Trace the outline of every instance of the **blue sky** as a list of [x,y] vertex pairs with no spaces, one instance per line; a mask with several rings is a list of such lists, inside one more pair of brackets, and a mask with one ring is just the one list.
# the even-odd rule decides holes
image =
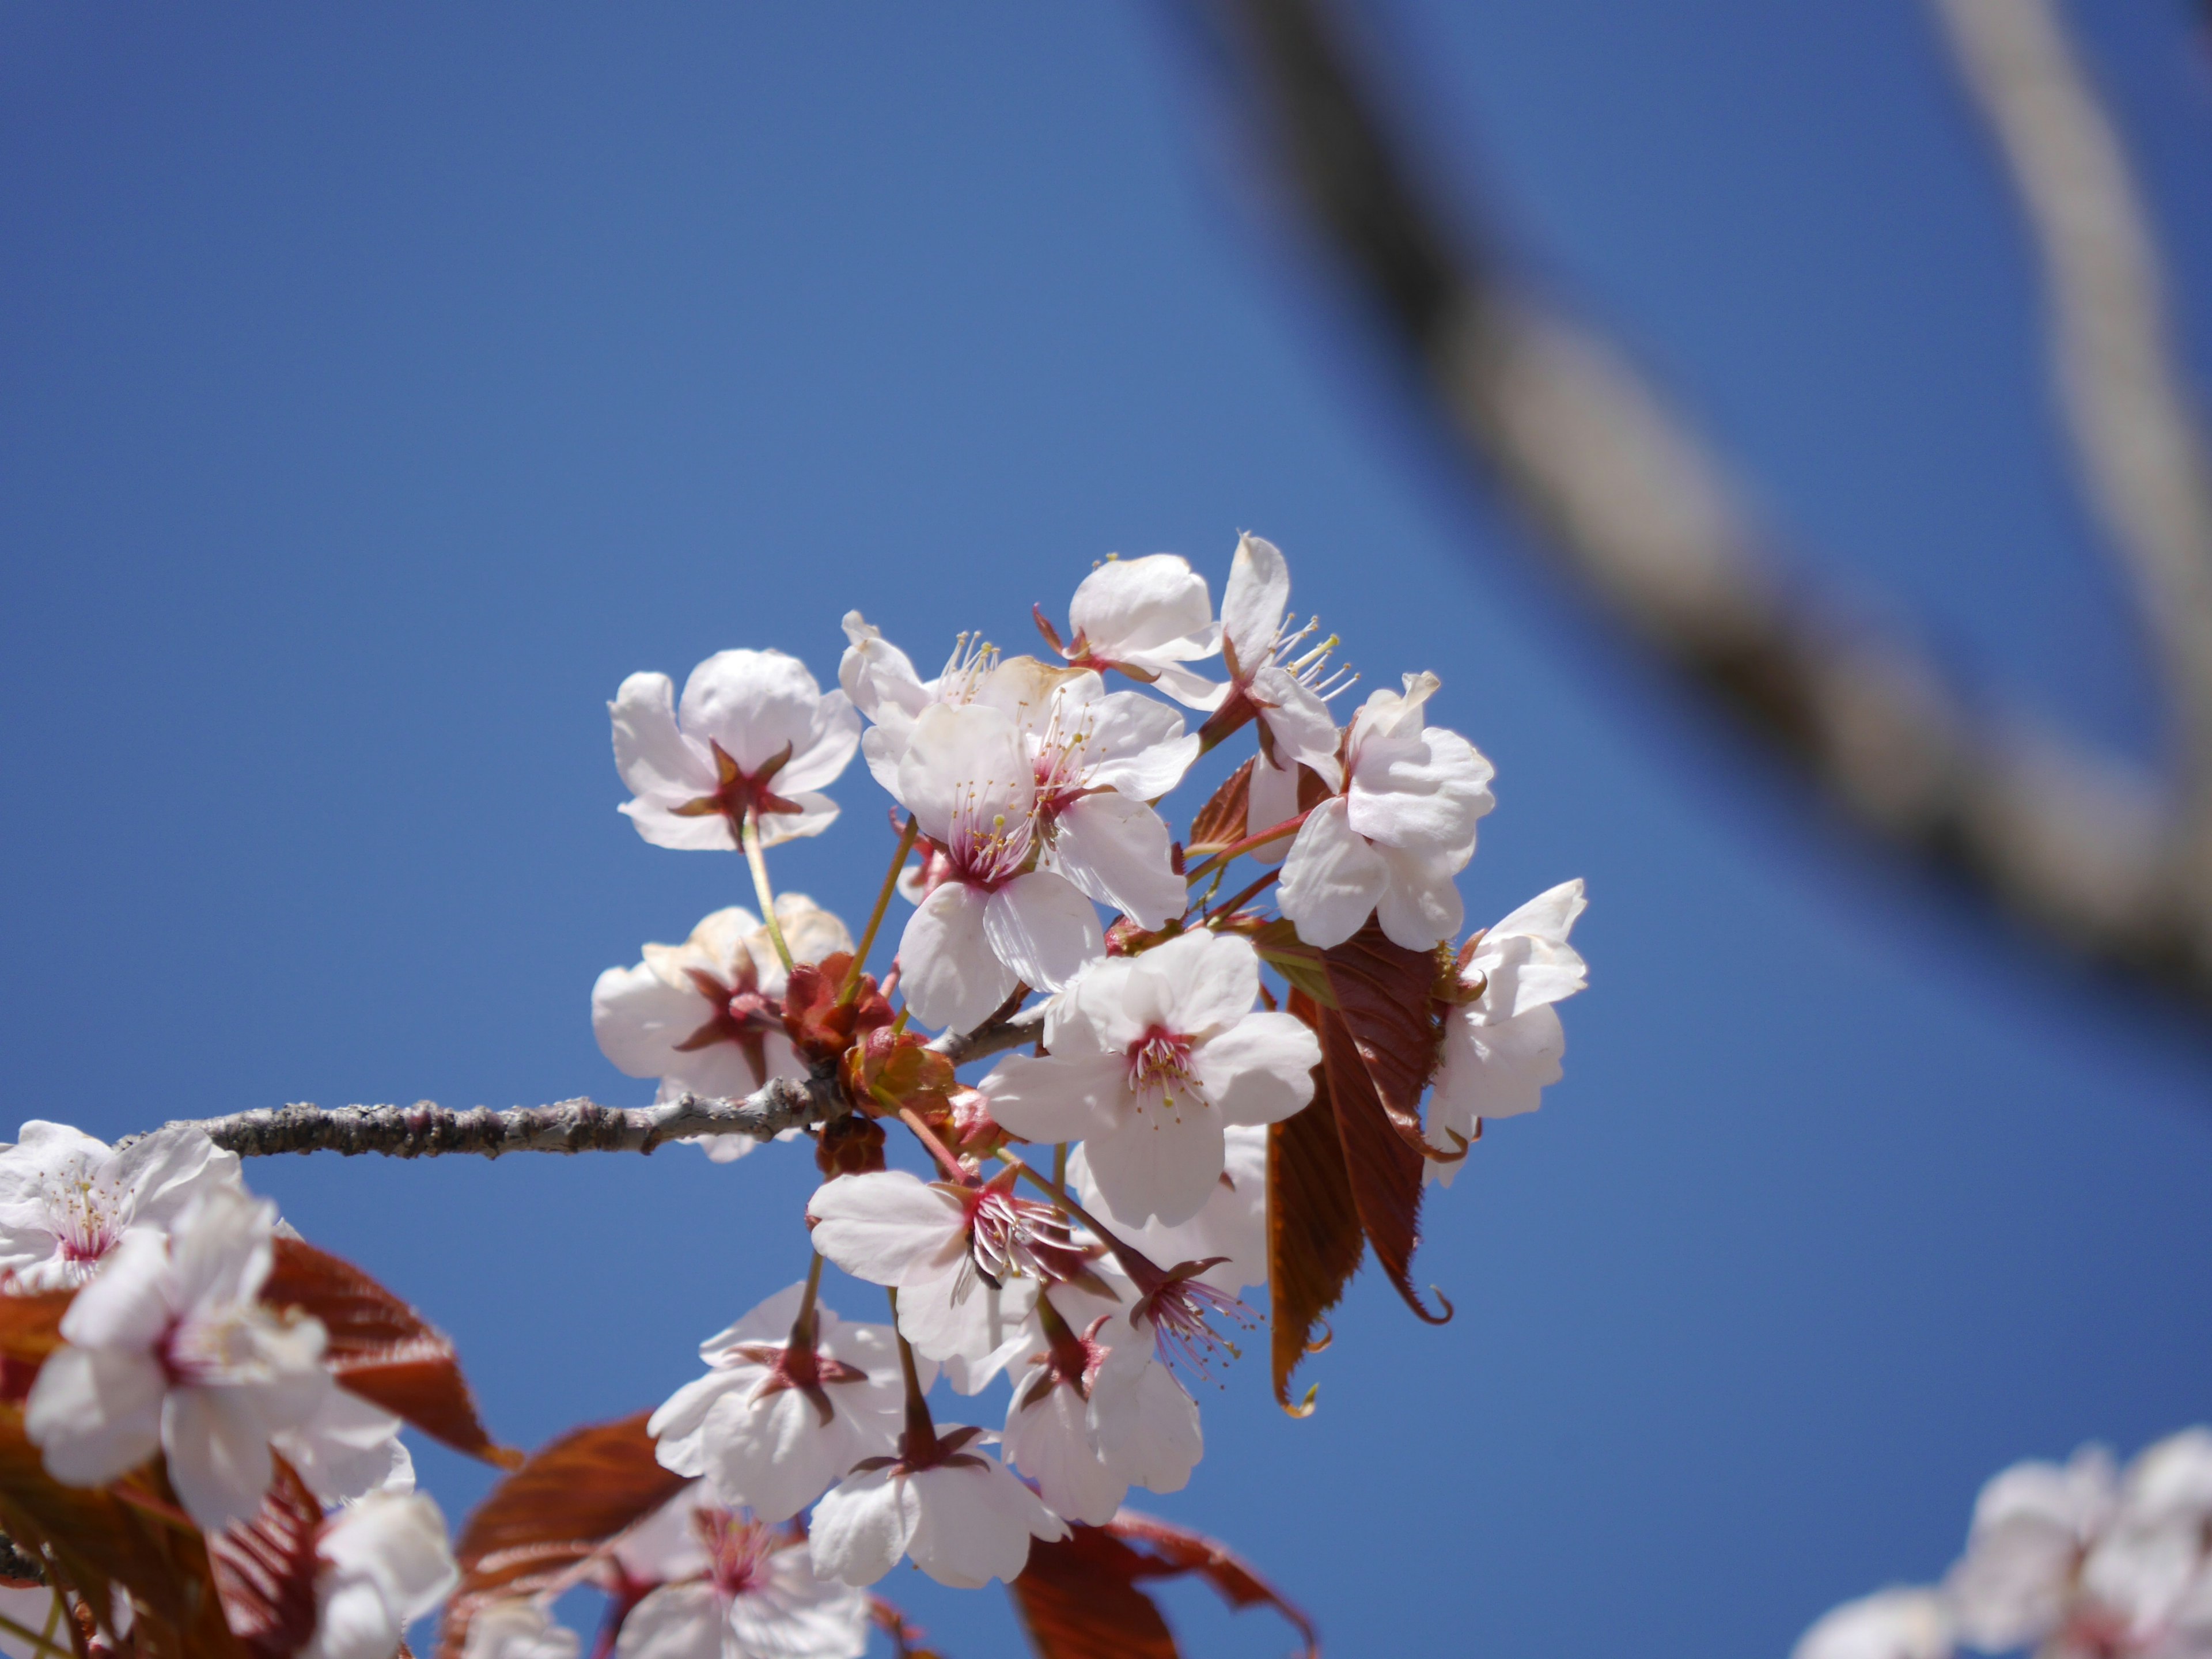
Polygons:
[[[2076,980],[1869,861],[1531,575],[1514,531],[1427,450],[1297,247],[1259,207],[1182,36],[1146,8],[481,9],[394,6],[368,11],[21,6],[0,20],[0,506],[4,1110],[106,1133],[279,1101],[642,1099],[591,1040],[592,979],[745,892],[738,860],[647,848],[619,816],[603,705],[624,673],[773,644],[830,675],[854,605],[927,661],[963,626],[1012,645],[1106,552],[1183,551],[1218,584],[1240,527],[1270,535],[1370,685],[1427,666],[1445,680],[1435,709],[1497,762],[1498,805],[1464,885],[1479,919],[1582,874],[1593,988],[1567,1008],[1568,1075],[1539,1115],[1501,1125],[1429,1217],[1419,1267],[1460,1309],[1432,1331],[1364,1274],[1337,1320],[1313,1419],[1284,1419],[1249,1362],[1206,1403],[1208,1455],[1190,1491],[1152,1507],[1227,1538],[1310,1605],[1336,1653],[1773,1655],[1832,1601],[1948,1563],[1979,1480],[2008,1460],[2103,1437],[2124,1449],[2212,1413],[2212,1046],[2184,1019]],[[2009,204],[1914,6],[1563,3],[1398,9],[1423,127],[1514,226],[1528,264],[1632,349],[1724,446],[1819,580],[1917,633],[1963,677],[2114,745],[2154,754],[2158,721],[2133,623],[2069,480],[2037,343],[2037,292]],[[455,1334],[495,1429],[518,1443],[657,1401],[696,1370],[696,1342],[799,1274],[806,1159],[768,1154],[724,1170],[681,1149],[647,1159],[273,1163],[249,1173],[313,1239],[358,1258]],[[2178,3],[2075,9],[2161,213],[2200,385],[2212,365],[2212,67]],[[882,798],[856,767],[838,830],[778,858],[779,880],[858,916],[889,853]],[[898,1574],[884,1586],[963,1659],[1018,1650],[1004,1605]],[[1176,1598],[1194,1652],[1276,1653],[1279,1631]],[[434,1451],[424,1473],[457,1520],[483,1477]]]

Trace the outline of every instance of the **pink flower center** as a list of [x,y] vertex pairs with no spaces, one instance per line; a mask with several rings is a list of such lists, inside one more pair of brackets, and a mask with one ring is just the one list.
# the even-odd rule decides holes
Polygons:
[[968,1208],[969,1255],[975,1269],[996,1285],[1012,1274],[1026,1273],[1048,1283],[1060,1283],[1087,1275],[1094,1249],[1073,1243],[1068,1221],[1048,1205],[1012,1195],[1011,1170],[979,1188],[957,1189]]
[[1193,1079],[1190,1061],[1192,1038],[1155,1024],[1149,1027],[1128,1051],[1128,1086],[1133,1093],[1161,1092],[1171,1105],[1177,1088],[1188,1088]]
[[760,1587],[769,1562],[781,1542],[765,1523],[725,1510],[703,1508],[695,1511],[692,1518],[709,1559],[708,1576],[720,1599],[730,1601]]
[[1249,1330],[1257,1322],[1246,1304],[1195,1278],[1169,1277],[1136,1303],[1131,1316],[1133,1322],[1151,1322],[1154,1333],[1156,1354],[1171,1370],[1212,1381],[1210,1365],[1225,1354],[1232,1359],[1239,1356],[1240,1350],[1215,1329],[1211,1320],[1218,1316]]
[[992,890],[1021,874],[1031,859],[1035,830],[1030,815],[1006,812],[1005,799],[991,780],[980,784],[963,783],[953,810],[945,852],[957,879]]

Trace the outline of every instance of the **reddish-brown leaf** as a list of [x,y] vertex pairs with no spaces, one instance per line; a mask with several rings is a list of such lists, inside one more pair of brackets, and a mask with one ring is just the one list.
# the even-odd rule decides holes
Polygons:
[[1027,1566],[1008,1588],[1033,1650],[1041,1659],[1178,1659],[1178,1649],[1163,1615],[1150,1596],[1135,1586],[1137,1578],[1152,1563],[1106,1528],[1076,1524],[1067,1538],[1054,1542],[1032,1541]]
[[[1291,1404],[1291,1377],[1304,1357],[1322,1345],[1312,1340],[1313,1328],[1335,1303],[1359,1264],[1364,1239],[1330,1098],[1326,1068],[1315,1068],[1316,1098],[1309,1107],[1269,1129],[1267,1205],[1273,1377],[1276,1396],[1285,1409],[1304,1416],[1312,1407]],[[1304,993],[1291,991],[1289,1011],[1317,1029],[1322,1012]]]
[[234,1523],[208,1540],[208,1553],[213,1579],[229,1629],[259,1659],[289,1659],[313,1637],[317,1621],[316,1547],[323,1518],[322,1506],[289,1465],[277,1459],[276,1476],[252,1521]]
[[1310,1618],[1220,1542],[1148,1516],[1124,1508],[1105,1528],[1124,1542],[1139,1546],[1155,1559],[1140,1574],[1146,1577],[1172,1577],[1194,1572],[1211,1584],[1235,1610],[1262,1605],[1271,1607],[1298,1630],[1304,1640],[1305,1659],[1319,1659],[1318,1633]]
[[1372,917],[1357,935],[1322,953],[1336,1005],[1372,1079],[1376,1096],[1392,1124],[1418,1154],[1424,1145],[1419,1108],[1422,1097],[1441,1057],[1443,1029],[1433,994],[1445,968],[1436,952],[1413,951],[1392,942]]
[[1344,1015],[1336,1010],[1322,1010],[1319,1031],[1330,1101],[1341,1143],[1345,1167],[1361,1225],[1378,1261],[1409,1307],[1425,1322],[1444,1323],[1453,1312],[1447,1300],[1441,1314],[1431,1314],[1423,1304],[1411,1279],[1411,1261],[1419,1241],[1419,1214],[1423,1187],[1424,1157],[1407,1139],[1382,1104],[1368,1064]]
[[1249,758],[1223,783],[1200,809],[1192,822],[1185,858],[1194,860],[1208,856],[1245,838],[1248,832],[1249,789],[1255,761]]
[[483,1427],[450,1340],[402,1300],[350,1263],[293,1238],[275,1240],[275,1266],[261,1297],[274,1306],[296,1308],[319,1319],[329,1334],[325,1359],[347,1389],[381,1407],[454,1449],[507,1468],[520,1463],[520,1455],[496,1446]]
[[0,1292],[0,1400],[19,1403],[26,1399],[45,1359],[62,1343],[58,1327],[76,1294],[74,1289],[45,1292],[17,1294]]
[[449,1656],[461,1651],[468,1620],[477,1606],[493,1595],[531,1594],[556,1583],[629,1528],[672,1498],[686,1480],[659,1465],[645,1425],[650,1413],[642,1412],[624,1419],[578,1428],[547,1444],[499,1484],[470,1517],[454,1552],[462,1575],[441,1627],[438,1651]]

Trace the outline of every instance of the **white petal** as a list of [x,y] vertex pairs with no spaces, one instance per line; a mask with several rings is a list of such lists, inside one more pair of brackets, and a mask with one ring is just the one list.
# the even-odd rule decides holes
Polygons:
[[471,1617],[461,1659],[578,1659],[580,1643],[576,1632],[550,1620],[543,1607],[534,1601],[503,1597],[481,1606]]
[[772,848],[793,840],[818,836],[829,828],[839,816],[839,808],[829,797],[816,791],[792,789],[777,791],[802,809],[797,813],[770,812],[760,817],[761,839],[763,848]]
[[1200,1211],[1187,1222],[1170,1227],[1155,1221],[1140,1225],[1117,1214],[1096,1185],[1084,1147],[1074,1148],[1068,1159],[1068,1178],[1082,1201],[1114,1231],[1163,1267],[1222,1258],[1201,1275],[1204,1281],[1231,1295],[1267,1281],[1268,1266],[1266,1206],[1268,1132],[1265,1126],[1231,1125],[1224,1131],[1224,1173]]
[[100,1274],[77,1294],[60,1322],[60,1334],[71,1343],[85,1346],[145,1352],[161,1338],[174,1312],[171,1303],[169,1246],[161,1234],[149,1228],[128,1232],[108,1256]]
[[[811,1401],[799,1389],[785,1389],[756,1401],[727,1395],[710,1410],[704,1437],[710,1455],[705,1475],[711,1492],[726,1504],[750,1506],[763,1521],[781,1522],[804,1508],[874,1447],[853,1419],[839,1410],[825,1425]],[[832,1391],[833,1407],[846,1388]]]
[[1277,897],[1281,913],[1293,921],[1302,941],[1323,949],[1340,944],[1358,932],[1389,883],[1389,869],[1376,849],[1350,830],[1344,801],[1334,799],[1319,805],[1307,817],[1285,861]]
[[398,1437],[401,1420],[344,1389],[335,1386],[321,1391],[321,1401],[313,1416],[297,1427],[276,1431],[270,1443],[292,1464],[317,1498],[327,1504],[361,1498],[404,1474],[411,1486],[412,1460]]
[[920,1504],[908,1477],[882,1468],[850,1477],[824,1496],[811,1518],[809,1548],[813,1570],[819,1576],[863,1587],[879,1580],[906,1552],[920,1516]]
[[672,682],[663,673],[637,673],[625,678],[610,705],[617,768],[624,783],[639,799],[672,806],[714,792],[717,778],[705,746],[687,742],[677,726]]
[[1791,1650],[1791,1659],[1947,1659],[1955,1650],[1953,1622],[1944,1600],[1935,1591],[1918,1589],[1893,1589],[1837,1607],[1815,1623]]
[[997,1291],[973,1273],[955,1273],[900,1292],[897,1324],[918,1354],[943,1363],[945,1378],[959,1395],[975,1395],[1014,1361],[1024,1358],[1042,1343],[1030,1318],[1038,1291],[1034,1279],[1010,1279]]
[[815,1577],[804,1549],[781,1549],[768,1562],[765,1576],[757,1575],[744,1593],[732,1599],[727,1616],[736,1659],[861,1659],[867,1648],[871,1625],[869,1596],[853,1587]]
[[1340,738],[1334,718],[1320,696],[1280,667],[1269,666],[1258,671],[1250,694],[1261,708],[1260,717],[1275,750],[1275,760],[1288,769],[1302,763],[1312,769],[1334,791],[1342,782],[1342,769],[1338,757]]
[[1319,1043],[1311,1030],[1291,1014],[1263,1011],[1248,1015],[1237,1024],[1194,1048],[1192,1060],[1202,1089],[1227,1123],[1241,1125],[1273,1124],[1291,1116],[1310,1103],[1314,1094],[1313,1069],[1322,1062]]
[[665,1583],[647,1594],[624,1618],[615,1646],[616,1659],[723,1659],[724,1607],[711,1584],[702,1579],[685,1583]]
[[167,1381],[157,1361],[144,1352],[68,1346],[52,1354],[42,1367],[26,1402],[24,1426],[27,1437],[41,1448],[46,1469],[57,1480],[71,1486],[101,1485],[145,1462],[159,1449],[161,1404],[167,1392]]
[[921,683],[908,654],[888,641],[855,610],[848,612],[842,623],[849,643],[839,666],[840,684],[855,707],[871,720],[880,720],[886,708],[916,715],[931,700],[930,691]]
[[1014,1056],[1002,1061],[981,1084],[995,1122],[1022,1139],[1044,1144],[1079,1139],[1114,1129],[1128,1103],[1127,1058],[1118,1054],[1062,1056]]
[[1018,973],[1001,960],[987,933],[987,917],[993,896],[960,881],[945,881],[930,892],[908,920],[900,943],[901,984],[907,1004],[924,1024],[959,1031],[971,1030],[1006,1000],[1018,981]]
[[1163,1493],[1182,1490],[1204,1451],[1198,1407],[1165,1366],[1158,1361],[1151,1342],[1132,1334],[1112,1346],[1093,1383],[1089,1415],[1101,1459],[1132,1483]]
[[1116,659],[1132,651],[1167,645],[1209,629],[1213,620],[1206,583],[1179,555],[1158,554],[1133,559],[1106,561],[1082,580],[1070,603],[1070,626],[1099,656]]
[[1377,844],[1372,849],[1389,872],[1389,879],[1376,904],[1376,918],[1386,935],[1395,943],[1411,950],[1425,951],[1458,933],[1464,922],[1464,903],[1454,880],[1465,859]]
[[1091,902],[1065,878],[1042,870],[1018,877],[990,895],[985,908],[984,929],[994,951],[1020,981],[1037,988],[1056,990],[1071,981],[1085,965],[1104,956],[1103,935]]
[[[1297,774],[1295,766],[1277,769],[1262,753],[1255,757],[1248,787],[1247,817],[1243,832],[1246,838],[1260,835],[1297,816]],[[1289,851],[1294,838],[1295,831],[1250,849],[1248,855],[1263,866],[1279,863]]]
[[1090,1138],[1085,1144],[1092,1175],[1118,1214],[1140,1222],[1155,1214],[1170,1226],[1189,1219],[1206,1204],[1224,1168],[1224,1125],[1219,1113],[1187,1091],[1173,1109],[1163,1109],[1155,1099],[1131,1115],[1112,1133]]
[[1146,972],[1159,976],[1167,988],[1167,1006],[1145,1018],[1147,1024],[1155,1018],[1175,1031],[1201,1039],[1237,1024],[1251,1012],[1260,993],[1259,962],[1254,946],[1244,938],[1196,928],[1146,951],[1137,960]]
[[1085,782],[1091,787],[1110,787],[1139,800],[1153,800],[1175,788],[1199,753],[1200,739],[1195,732],[1185,734],[1183,718],[1172,708],[1139,693],[1123,691],[1101,696],[1086,711],[1089,730],[1084,750]]
[[1370,839],[1387,845],[1473,855],[1478,821],[1496,805],[1488,786],[1495,769],[1465,738],[1443,728],[1431,726],[1414,738],[1370,739],[1354,751],[1352,775],[1346,790],[1352,829]]
[[1055,866],[1091,898],[1114,906],[1148,929],[1158,928],[1185,911],[1188,894],[1185,880],[1171,866],[1171,833],[1157,811],[1142,801],[1110,790],[1078,799],[1059,813],[1054,850]]
[[[781,652],[738,649],[719,652],[697,665],[685,682],[678,716],[684,735],[695,743],[716,742],[746,774],[756,774],[788,747],[794,760],[814,740],[823,693],[802,663]],[[850,742],[857,744],[857,720],[852,723]]]
[[403,1625],[428,1613],[457,1582],[458,1573],[448,1547],[446,1523],[435,1503],[425,1495],[378,1493],[347,1508],[326,1524],[317,1550],[336,1571],[371,1580]]
[[824,787],[841,775],[858,745],[861,727],[860,716],[842,690],[821,696],[814,709],[805,740],[795,745],[792,757],[778,773],[773,787],[777,793],[794,798]]
[[1247,533],[1241,535],[1222,600],[1221,620],[1225,641],[1233,650],[1241,672],[1247,679],[1271,654],[1288,606],[1291,587],[1286,562],[1273,543]]
[[266,1425],[258,1420],[242,1389],[186,1386],[172,1390],[163,1406],[161,1437],[169,1476],[185,1510],[204,1529],[212,1531],[256,1513],[274,1474]]
[[318,1613],[315,1632],[301,1651],[301,1659],[394,1659],[403,1634],[403,1626],[372,1582],[356,1577],[326,1573],[318,1587]]
[[592,995],[592,1030],[605,1054],[618,1069],[633,1077],[658,1078],[677,1068],[694,1055],[678,1053],[676,1047],[712,1020],[717,1012],[696,988],[672,986],[648,964],[641,963],[629,969],[607,969],[597,980]]
[[943,844],[952,842],[956,811],[979,814],[983,823],[1000,811],[1016,820],[1028,816],[1034,797],[1035,778],[1022,737],[1013,720],[1000,709],[987,706],[934,704],[917,717],[900,764],[897,797],[915,815],[924,834]]
[[630,817],[641,837],[651,844],[674,850],[733,850],[739,845],[726,816],[717,813],[696,816],[679,815],[659,802],[641,798],[622,804],[617,810]]
[[849,1274],[892,1287],[924,1284],[948,1273],[966,1255],[966,1217],[959,1200],[939,1187],[926,1183],[905,1171],[885,1170],[867,1174],[842,1176],[820,1187],[807,1204],[815,1249]]
[[988,1454],[970,1449],[966,1455],[981,1460],[981,1468],[951,1465],[920,1471],[908,1478],[921,1497],[920,1512],[906,1547],[916,1565],[937,1581],[955,1588],[979,1588],[994,1579],[1013,1580],[1026,1564],[1031,1536],[1050,1539],[1066,1536],[1066,1525],[1049,1512],[1037,1497]]
[[1128,1481],[1105,1465],[1092,1445],[1085,1402],[1071,1387],[1055,1386],[1024,1404],[1024,1390],[1018,1378],[1006,1425],[1003,1447],[1007,1460],[1036,1481],[1046,1505],[1065,1519],[1100,1526],[1113,1517],[1127,1490]]

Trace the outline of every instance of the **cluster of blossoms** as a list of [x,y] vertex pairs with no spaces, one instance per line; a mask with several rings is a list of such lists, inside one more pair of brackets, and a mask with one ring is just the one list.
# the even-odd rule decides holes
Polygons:
[[[1069,1583],[1116,1572],[1125,1606],[1139,1577],[1235,1571],[1236,1595],[1297,1615],[1217,1545],[1123,1510],[1129,1492],[1182,1490],[1204,1452],[1197,1384],[1218,1380],[1267,1292],[1278,1397],[1365,1244],[1424,1318],[1406,1271],[1424,1189],[1451,1182],[1487,1120],[1531,1111],[1561,1070],[1558,1003],[1585,983],[1570,933],[1584,901],[1571,881],[1466,939],[1459,880],[1492,801],[1491,765],[1462,736],[1428,721],[1439,680],[1415,672],[1338,718],[1334,641],[1291,625],[1282,555],[1249,535],[1237,547],[1218,617],[1205,579],[1173,555],[1104,562],[1080,584],[1045,656],[1008,655],[963,635],[933,679],[855,611],[835,690],[776,650],[721,651],[688,678],[633,675],[610,704],[626,815],[655,846],[742,853],[757,908],[727,907],[596,982],[592,1022],[609,1060],[658,1088],[639,1138],[690,1137],[717,1161],[805,1136],[823,1179],[805,1207],[804,1275],[702,1345],[705,1370],[648,1414],[577,1430],[521,1462],[489,1442],[443,1339],[359,1270],[311,1248],[245,1188],[236,1156],[189,1124],[110,1147],[64,1127],[32,1122],[0,1157],[0,1452],[16,1437],[27,1455],[0,1468],[0,1649],[30,1659],[198,1650],[191,1623],[211,1606],[258,1659],[394,1659],[407,1625],[448,1598],[440,1659],[574,1659],[582,1644],[550,1612],[569,1589],[597,1586],[608,1608],[595,1659],[859,1659],[878,1627],[906,1654],[918,1634],[870,1589],[902,1559],[947,1586],[1056,1584],[1023,1612],[1042,1651]],[[838,821],[828,794],[857,751],[892,802],[896,841],[861,933],[769,878],[768,851]],[[398,1437],[402,1423],[514,1470],[451,1543]],[[1222,744],[1249,728],[1251,748],[1177,835],[1160,806]],[[826,1265],[884,1292],[882,1323],[841,1319],[822,1288]],[[1328,1189],[1327,1241],[1293,1194]],[[896,950],[879,978],[867,961],[890,930]],[[1334,1265],[1285,1272],[1300,1250]]]
[[1975,1504],[1966,1550],[1939,1587],[1891,1589],[1837,1607],[1820,1620],[1797,1644],[1793,1659],[1948,1659],[1962,1648],[1991,1655],[2031,1650],[2040,1659],[2212,1659],[2212,1431],[2197,1426],[2143,1449],[2123,1471],[2102,1447],[2083,1447],[2066,1465],[2030,1461],[2008,1468],[1986,1484]]

